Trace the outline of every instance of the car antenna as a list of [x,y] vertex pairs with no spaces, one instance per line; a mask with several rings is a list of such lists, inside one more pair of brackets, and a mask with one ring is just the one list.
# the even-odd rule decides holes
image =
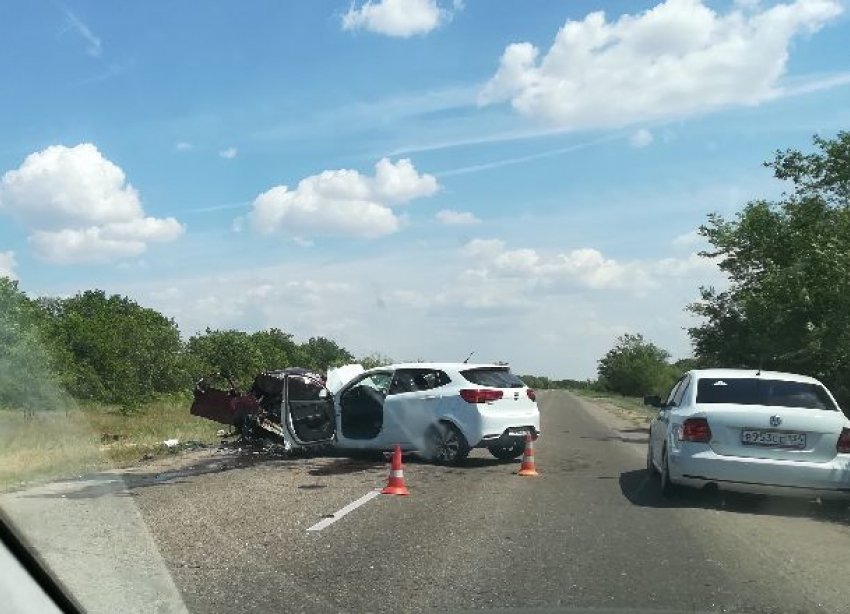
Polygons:
[[475,351],[472,351],[463,362],[465,364],[467,364],[469,360],[475,353]]
[[756,375],[757,377],[761,376],[762,372],[763,364],[763,356],[760,356],[759,363],[759,367]]

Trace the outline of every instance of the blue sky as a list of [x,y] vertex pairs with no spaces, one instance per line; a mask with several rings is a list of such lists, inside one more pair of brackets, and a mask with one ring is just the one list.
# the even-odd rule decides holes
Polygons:
[[596,360],[623,332],[642,332],[680,357],[689,353],[684,306],[696,298],[699,285],[724,283],[713,264],[692,255],[701,248],[692,233],[712,210],[732,214],[750,198],[778,196],[782,189],[759,164],[778,148],[809,148],[812,134],[832,135],[850,125],[850,20],[841,0],[619,2],[387,0],[380,2],[96,2],[4,3],[0,8],[2,118],[0,122],[0,271],[13,275],[30,294],[68,294],[95,287],[128,295],[175,318],[186,335],[208,326],[253,329],[278,326],[301,337],[331,335],[360,355],[376,351],[401,359],[451,360],[476,350],[481,359],[509,360],[517,370],[570,378],[593,376]]

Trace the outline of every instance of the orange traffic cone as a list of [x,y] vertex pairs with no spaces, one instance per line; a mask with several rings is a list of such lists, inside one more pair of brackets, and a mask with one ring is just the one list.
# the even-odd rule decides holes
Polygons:
[[397,444],[393,454],[390,472],[388,478],[387,486],[381,492],[382,494],[399,495],[410,495],[406,486],[403,474],[401,446]]
[[531,434],[527,434],[521,467],[518,473],[519,476],[538,476],[539,474],[536,470],[534,456],[534,440]]

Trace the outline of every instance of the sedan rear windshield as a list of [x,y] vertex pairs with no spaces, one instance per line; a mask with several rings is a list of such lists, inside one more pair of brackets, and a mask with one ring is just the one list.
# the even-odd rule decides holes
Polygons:
[[465,379],[474,384],[496,388],[523,388],[525,385],[520,378],[510,372],[508,368],[495,367],[489,368],[478,368],[461,371],[461,374]]
[[837,407],[823,387],[816,384],[801,382],[763,379],[759,378],[705,378],[698,381],[696,402],[706,404],[731,404],[794,407],[837,411]]

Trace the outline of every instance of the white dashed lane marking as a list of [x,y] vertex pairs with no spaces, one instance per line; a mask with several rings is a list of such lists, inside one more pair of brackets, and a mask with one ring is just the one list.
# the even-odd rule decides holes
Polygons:
[[356,500],[350,503],[328,517],[325,518],[307,529],[307,531],[321,531],[334,523],[349,513],[368,502],[380,494],[380,490],[373,490]]

